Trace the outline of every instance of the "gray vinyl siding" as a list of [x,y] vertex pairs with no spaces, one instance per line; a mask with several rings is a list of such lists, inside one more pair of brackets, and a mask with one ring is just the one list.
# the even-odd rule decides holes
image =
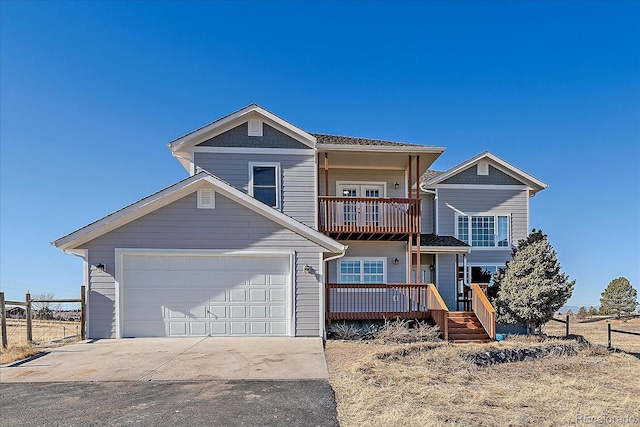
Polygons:
[[465,184],[488,185],[523,185],[523,183],[510,176],[494,167],[489,165],[489,175],[477,175],[477,164],[470,167],[443,181],[442,184]]
[[[511,244],[517,243],[519,239],[525,238],[528,232],[527,227],[527,201],[528,193],[526,189],[451,189],[439,188],[438,193],[438,211],[439,235],[448,235],[455,236],[455,214],[453,210],[446,206],[446,202],[468,215],[485,214],[511,214]],[[510,248],[499,249],[495,250],[510,250]],[[479,250],[475,247],[473,251]],[[478,249],[482,251],[487,249]]]
[[456,292],[455,269],[455,255],[451,254],[439,254],[437,257],[437,266],[438,272],[436,285],[441,296],[450,311],[458,311],[456,304]]
[[[407,283],[406,273],[407,269],[406,256],[406,250],[407,246],[406,242],[384,242],[342,241],[341,243],[349,246],[344,258],[381,257],[386,258],[387,278],[387,283]],[[329,279],[330,283],[338,283],[338,277],[337,272],[340,259],[329,262]],[[399,265],[392,264],[395,258],[399,259]]]
[[[329,169],[329,187],[328,196],[336,196],[336,181],[353,182],[359,182],[386,183],[386,197],[396,197],[401,198],[406,197],[406,191],[405,170],[384,170],[362,169]],[[318,176],[319,182],[319,196],[325,196],[325,171],[323,167],[320,167]],[[397,190],[393,187],[395,182],[399,182],[399,187]]]
[[308,154],[301,150],[301,154],[259,154],[227,153],[206,153],[198,152],[194,153],[194,161],[197,167],[207,171],[248,194],[249,179],[249,162],[279,163],[281,175],[281,189],[282,211],[288,215],[307,225],[315,228],[315,193],[316,183],[314,174],[315,170],[315,157],[312,150],[307,150]]
[[421,232],[424,234],[430,234],[435,233],[435,226],[434,203],[434,196],[431,194],[421,194],[422,204],[422,227]]
[[320,336],[322,332],[319,327],[320,305],[319,297],[320,287],[317,276],[303,273],[303,265],[309,265],[317,272],[319,268],[319,255],[324,249],[274,222],[216,193],[216,209],[197,209],[196,192],[187,196],[83,245],[88,251],[88,265],[105,264],[107,273],[98,273],[94,270],[90,275],[89,294],[89,327],[88,336],[92,338],[115,338],[115,280],[112,275],[115,271],[115,248],[188,249],[274,250],[296,251],[295,294],[295,336]]
[[308,146],[273,128],[265,123],[263,123],[263,136],[248,136],[248,123],[246,122],[230,130],[201,143],[197,146],[218,147],[242,147],[265,148],[302,149],[310,149]]

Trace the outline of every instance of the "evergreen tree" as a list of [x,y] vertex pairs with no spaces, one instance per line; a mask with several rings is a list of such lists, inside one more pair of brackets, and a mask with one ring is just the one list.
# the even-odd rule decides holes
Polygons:
[[513,260],[508,263],[501,281],[500,289],[495,300],[498,321],[505,323],[516,323],[525,324],[536,328],[541,332],[541,326],[549,321],[553,316],[567,301],[571,296],[576,281],[569,281],[568,276],[560,272],[561,266],[557,259],[555,250],[541,231],[534,230],[527,238],[519,242],[518,248],[514,250]]
[[[532,243],[539,241],[547,240],[547,235],[542,232],[542,230],[537,230],[534,228],[526,238],[518,241],[517,245],[513,246],[511,253],[512,260],[514,259],[518,251],[523,249]],[[493,276],[493,285],[487,288],[487,295],[491,303],[495,305],[500,288],[507,268],[509,264],[507,261],[504,268],[499,268]]]
[[623,277],[620,277],[612,280],[604,291],[602,292],[600,302],[601,301],[600,314],[617,315],[624,315],[633,313],[638,305],[637,296],[637,292],[630,283],[629,280]]
[[586,318],[588,314],[586,308],[583,306],[582,305],[579,309],[578,313],[576,314],[576,318],[582,320]]
[[594,306],[590,306],[589,310],[588,311],[589,316],[591,316],[598,315],[598,311]]

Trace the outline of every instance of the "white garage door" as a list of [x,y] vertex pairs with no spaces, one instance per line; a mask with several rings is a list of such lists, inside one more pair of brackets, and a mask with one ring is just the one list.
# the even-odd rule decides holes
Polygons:
[[289,256],[195,255],[141,255],[125,254],[123,258],[122,293],[123,337],[178,336],[277,336],[290,335],[290,293],[291,283],[290,260]]

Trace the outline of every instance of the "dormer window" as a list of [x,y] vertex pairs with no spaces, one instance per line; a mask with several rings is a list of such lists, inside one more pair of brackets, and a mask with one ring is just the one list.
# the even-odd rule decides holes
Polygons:
[[279,163],[249,163],[249,194],[258,200],[272,207],[280,209],[280,167]]

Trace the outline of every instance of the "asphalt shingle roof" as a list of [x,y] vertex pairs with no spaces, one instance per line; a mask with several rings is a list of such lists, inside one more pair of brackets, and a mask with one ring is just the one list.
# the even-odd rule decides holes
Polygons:
[[324,144],[358,145],[371,146],[423,146],[423,145],[399,142],[365,138],[356,137],[352,137],[333,135],[312,133],[310,134],[317,138],[317,143]]
[[440,236],[433,234],[421,234],[420,245],[423,246],[444,246],[453,247],[457,246],[462,247],[469,247],[468,244],[452,236]]

